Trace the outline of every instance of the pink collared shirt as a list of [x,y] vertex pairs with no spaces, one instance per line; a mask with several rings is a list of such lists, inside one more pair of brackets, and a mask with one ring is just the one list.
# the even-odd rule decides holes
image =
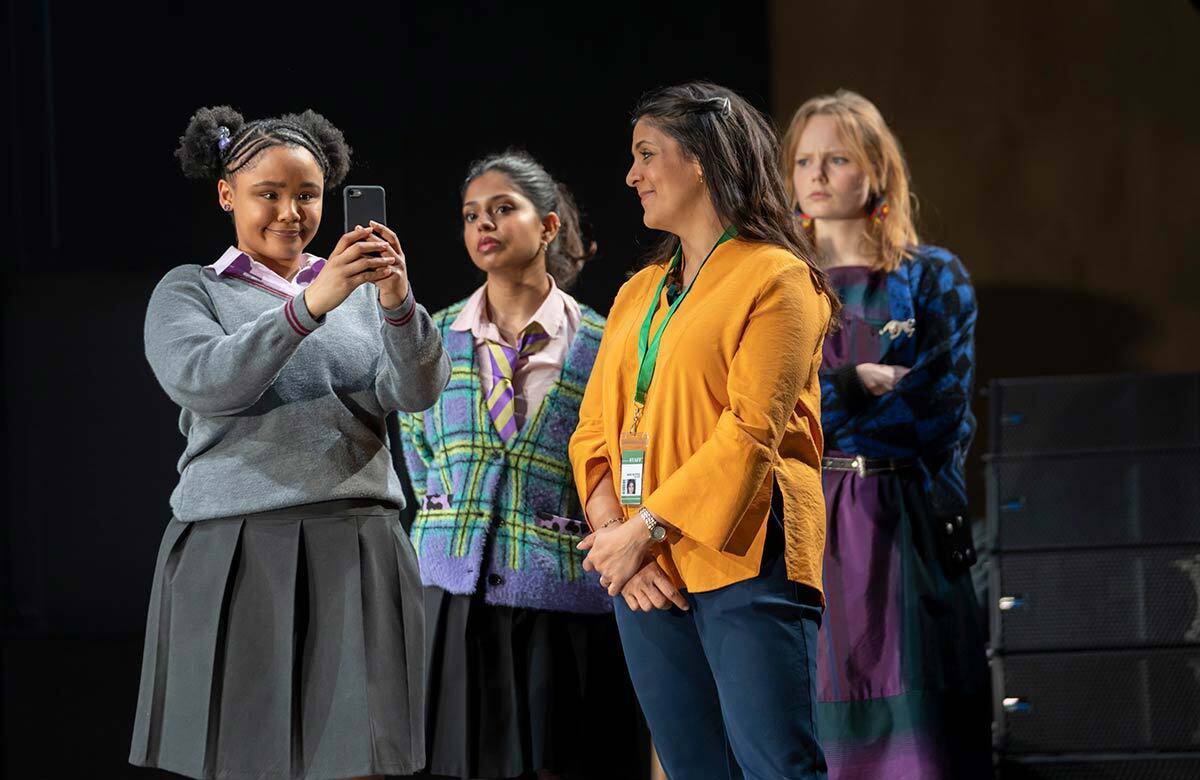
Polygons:
[[300,267],[292,280],[285,279],[265,265],[255,260],[235,247],[229,247],[217,261],[206,267],[213,270],[220,276],[234,276],[252,285],[283,298],[291,299],[300,294],[318,275],[326,263],[325,259],[307,254],[302,255]]
[[[580,306],[573,297],[559,289],[551,277],[549,294],[528,322],[538,323],[551,338],[546,346],[518,363],[514,373],[515,416],[518,428],[522,428],[528,415],[536,413],[542,401],[560,376],[570,346],[578,329],[581,318]],[[516,347],[502,337],[497,326],[487,317],[486,284],[473,293],[450,328],[454,331],[473,333],[476,352],[476,364],[485,397],[490,393],[493,385],[487,346],[489,340]]]

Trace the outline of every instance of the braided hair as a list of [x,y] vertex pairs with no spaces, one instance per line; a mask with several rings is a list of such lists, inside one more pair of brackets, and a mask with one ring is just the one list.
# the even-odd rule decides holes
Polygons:
[[465,197],[466,190],[474,180],[491,171],[503,173],[522,194],[532,202],[540,218],[544,219],[551,212],[558,214],[560,225],[557,237],[547,246],[546,259],[547,270],[561,289],[570,290],[586,262],[596,254],[597,244],[586,235],[575,199],[564,185],[555,181],[540,163],[524,150],[510,149],[501,153],[493,154],[471,163],[459,194]]
[[320,114],[310,109],[303,112],[247,122],[238,112],[226,105],[199,109],[191,118],[175,152],[186,177],[213,180],[230,177],[249,166],[266,150],[278,146],[302,147],[313,155],[324,175],[326,186],[337,186],[349,170],[351,151],[341,131]]

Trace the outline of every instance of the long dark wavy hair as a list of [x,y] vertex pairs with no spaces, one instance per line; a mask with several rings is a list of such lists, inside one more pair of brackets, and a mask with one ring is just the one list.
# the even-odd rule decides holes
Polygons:
[[[698,81],[658,89],[643,96],[634,110],[631,125],[645,118],[678,142],[687,156],[700,164],[715,211],[725,225],[735,226],[740,240],[770,244],[787,250],[809,266],[815,288],[829,299],[833,324],[841,307],[824,271],[816,264],[814,247],[794,219],[785,185],[778,168],[779,142],[769,120],[734,91],[712,83]],[[647,257],[647,264],[666,264],[680,245],[678,237],[666,232]]]

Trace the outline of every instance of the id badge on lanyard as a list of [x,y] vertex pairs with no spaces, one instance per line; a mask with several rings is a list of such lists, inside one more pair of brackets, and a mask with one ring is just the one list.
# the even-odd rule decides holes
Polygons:
[[668,278],[675,269],[682,264],[682,248],[677,250],[653,297],[639,333],[638,346],[638,373],[634,397],[634,414],[631,429],[620,437],[621,459],[618,492],[621,505],[635,506],[643,504],[643,482],[650,441],[648,433],[638,431],[647,395],[654,373],[662,337],[667,325],[694,285],[700,271],[720,244],[736,235],[737,231],[730,226],[722,234],[704,259],[692,280],[669,307],[656,333],[651,339],[652,323]]
[[638,506],[642,504],[644,475],[646,456],[649,446],[649,436],[645,433],[630,432],[622,435],[620,441],[621,457],[619,495],[621,505]]

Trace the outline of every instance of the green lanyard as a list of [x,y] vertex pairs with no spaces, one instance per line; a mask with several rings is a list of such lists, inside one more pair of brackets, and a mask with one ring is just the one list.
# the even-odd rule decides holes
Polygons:
[[636,405],[635,412],[634,431],[640,418],[640,413],[655,371],[661,339],[667,325],[698,278],[700,272],[717,247],[737,234],[736,228],[731,226],[724,231],[702,262],[694,278],[670,306],[652,340],[650,338],[653,318],[657,311],[663,290],[670,275],[682,261],[682,246],[677,250],[670,263],[667,271],[660,282],[640,330],[638,346],[639,369],[634,399]]

